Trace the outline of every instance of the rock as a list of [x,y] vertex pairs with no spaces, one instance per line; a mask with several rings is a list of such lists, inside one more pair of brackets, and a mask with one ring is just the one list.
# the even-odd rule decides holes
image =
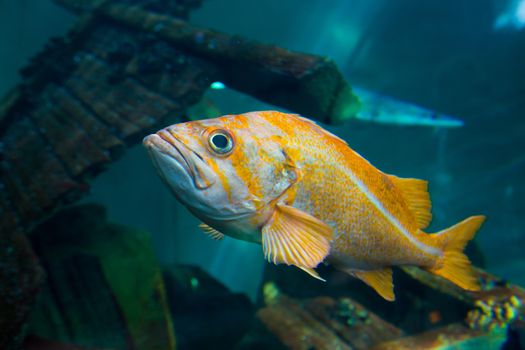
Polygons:
[[39,337],[86,347],[125,349],[165,350],[176,348],[161,271],[157,263],[148,233],[106,222],[105,210],[97,205],[80,205],[63,211],[38,227],[30,237],[47,275],[47,279],[37,305],[31,316],[29,333]]

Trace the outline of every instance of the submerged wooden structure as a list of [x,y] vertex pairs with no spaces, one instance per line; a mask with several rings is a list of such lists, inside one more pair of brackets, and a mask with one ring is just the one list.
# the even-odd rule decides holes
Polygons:
[[[188,107],[198,102],[212,82],[217,81],[262,100],[328,123],[343,120],[357,112],[358,103],[336,66],[326,58],[303,54],[194,26],[185,21],[190,10],[199,5],[200,1],[149,0],[145,1],[57,0],[56,2],[79,14],[79,22],[65,38],[55,39],[21,72],[25,80],[0,103],[0,296],[0,349],[15,349],[24,338],[21,332],[44,276],[26,236],[36,225],[64,205],[76,201],[89,187],[89,181],[121,155],[127,147],[140,141],[143,136],[166,121],[182,121]],[[277,298],[258,313],[259,319],[289,348],[310,349],[316,337],[332,336],[333,343],[345,348],[361,349],[372,344],[381,349],[406,348],[407,344],[424,344],[431,337],[456,341],[491,335],[496,326],[524,330],[522,318],[525,294],[522,289],[502,283],[496,278],[479,270],[479,277],[486,282],[484,292],[466,293],[433,276],[417,270],[408,272],[430,287],[450,294],[473,309],[467,319],[470,327],[458,325],[407,339],[399,329],[374,315],[361,305],[354,307],[372,316],[348,324],[342,325],[332,317],[334,307],[342,302],[322,298],[298,302],[288,298]],[[295,332],[280,332],[275,323],[288,320]],[[351,301],[341,301],[350,305],[358,305]],[[318,349],[329,347],[315,343]]]
[[16,343],[43,276],[25,236],[34,226],[62,206],[78,199],[87,191],[89,180],[121,155],[124,150],[167,120],[182,121],[188,107],[198,102],[213,81],[217,81],[271,103],[329,121],[343,112],[350,113],[356,102],[350,89],[333,63],[325,58],[291,52],[284,49],[192,26],[183,20],[190,10],[199,5],[201,1],[90,1],[62,0],[57,2],[80,14],[79,22],[66,37],[52,40],[42,52],[22,72],[24,82],[4,98],[0,106],[0,274],[0,348],[6,348],[8,343]]

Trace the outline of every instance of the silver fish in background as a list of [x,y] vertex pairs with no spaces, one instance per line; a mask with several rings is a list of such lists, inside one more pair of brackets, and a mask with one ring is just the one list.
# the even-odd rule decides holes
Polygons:
[[383,95],[364,89],[352,86],[352,90],[359,99],[361,103],[360,109],[355,118],[363,121],[384,124],[407,126],[418,126],[448,128],[457,128],[464,125],[463,121],[410,103],[401,101],[388,96]]

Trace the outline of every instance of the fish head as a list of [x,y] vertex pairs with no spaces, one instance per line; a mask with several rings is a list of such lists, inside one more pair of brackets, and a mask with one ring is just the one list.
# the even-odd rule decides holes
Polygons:
[[146,137],[143,142],[160,176],[180,201],[193,213],[206,223],[212,223],[226,232],[229,228],[227,223],[237,226],[242,222],[245,230],[252,231],[261,227],[271,214],[271,207],[297,179],[297,175],[286,152],[286,135],[259,112],[253,112],[239,115],[231,115],[213,119],[194,121],[172,125]]

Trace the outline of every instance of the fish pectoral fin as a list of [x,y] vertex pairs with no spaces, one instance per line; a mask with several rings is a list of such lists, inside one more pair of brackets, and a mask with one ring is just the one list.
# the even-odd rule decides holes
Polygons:
[[379,294],[385,299],[389,301],[394,301],[395,299],[393,283],[392,270],[391,268],[384,268],[379,270],[365,271],[352,271],[351,274],[363,281],[375,290]]
[[262,242],[264,255],[267,260],[276,264],[284,264],[297,266],[316,278],[320,278],[313,269],[324,260],[329,253],[333,231],[331,227],[307,213],[287,205],[276,205],[276,209],[268,223],[262,229]]
[[210,237],[215,240],[221,240],[223,239],[225,235],[217,230],[204,223],[200,223],[198,226],[202,231]]

